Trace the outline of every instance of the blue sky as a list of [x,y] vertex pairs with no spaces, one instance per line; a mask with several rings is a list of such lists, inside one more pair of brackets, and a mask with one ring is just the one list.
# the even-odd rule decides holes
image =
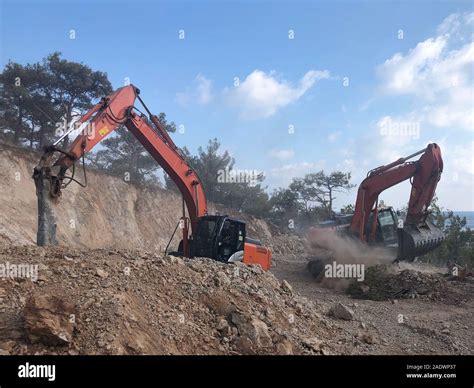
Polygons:
[[[20,63],[37,62],[53,51],[61,51],[65,59],[83,62],[95,69],[107,72],[114,86],[121,87],[127,78],[141,89],[143,98],[156,113],[163,111],[179,125],[184,125],[184,133],[173,135],[174,141],[194,152],[216,136],[237,160],[236,168],[264,171],[269,190],[290,183],[291,178],[322,169],[352,171],[354,184],[358,184],[370,169],[423,148],[431,141],[441,144],[446,168],[437,190],[441,205],[456,210],[473,210],[473,146],[472,93],[474,46],[472,42],[474,20],[471,2],[435,2],[429,1],[383,2],[340,1],[336,2],[222,2],[80,1],[32,2],[3,0],[1,8],[1,66],[10,59]],[[387,203],[399,207],[407,204],[409,188],[407,183],[384,193],[381,198]],[[355,189],[337,199],[336,206],[355,202]],[[75,30],[75,39],[70,39],[70,30]]]

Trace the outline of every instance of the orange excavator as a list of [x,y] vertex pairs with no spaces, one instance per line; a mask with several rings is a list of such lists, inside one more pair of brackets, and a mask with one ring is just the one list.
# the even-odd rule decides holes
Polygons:
[[[85,154],[112,132],[123,125],[132,133],[175,183],[183,196],[183,214],[171,237],[170,242],[179,226],[182,230],[182,238],[177,250],[171,254],[187,257],[206,257],[224,262],[232,262],[241,261],[246,264],[259,264],[267,271],[271,264],[271,251],[257,240],[246,237],[246,223],[224,215],[208,215],[206,197],[202,183],[197,174],[185,159],[156,116],[151,113],[141,98],[139,89],[131,84],[117,90],[109,96],[102,98],[100,102],[90,109],[76,124],[75,130],[81,132],[65,151],[57,145],[73,131],[68,131],[52,145],[46,147],[43,155],[33,174],[38,197],[38,230],[37,241],[38,245],[51,245],[56,243],[56,226],[52,209],[49,205],[51,198],[56,199],[61,195],[61,190],[72,181],[76,181],[74,175],[76,163],[82,159],[83,167]],[[146,111],[148,117],[134,106],[137,99]],[[71,168],[73,175],[66,175]]]
[[[425,148],[413,154],[369,171],[366,177],[359,186],[355,207],[354,214],[336,216],[331,220],[320,223],[311,233],[316,234],[323,228],[332,228],[346,235],[350,235],[370,245],[383,246],[395,252],[395,261],[410,261],[431,251],[440,245],[445,238],[443,232],[433,225],[428,219],[429,213],[428,209],[434,196],[437,185],[443,170],[443,163],[440,147],[433,142]],[[379,206],[378,200],[379,196],[383,191],[409,179],[412,185],[405,222],[398,215],[391,207]],[[308,265],[309,272],[318,277],[322,269],[321,260],[311,260]],[[421,154],[420,160],[414,161],[409,160]],[[312,241],[319,240],[313,236]]]

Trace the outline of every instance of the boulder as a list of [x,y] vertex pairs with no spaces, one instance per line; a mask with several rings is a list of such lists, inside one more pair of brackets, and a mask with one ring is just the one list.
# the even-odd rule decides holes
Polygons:
[[350,308],[339,302],[330,309],[329,314],[329,315],[334,317],[335,318],[345,320],[353,320],[354,316],[354,313]]
[[315,337],[311,337],[313,338],[308,338],[303,340],[302,343],[304,346],[316,352],[320,352],[323,342],[319,339]]
[[287,292],[291,294],[292,292],[293,294],[293,287],[287,282],[289,281],[283,280],[281,284],[281,287]]
[[218,271],[215,276],[214,281],[215,285],[218,287],[224,287],[230,285],[231,281],[227,275],[222,271]]
[[285,339],[277,344],[276,349],[277,350],[277,354],[282,355],[293,355],[293,350],[291,342]]
[[249,317],[243,314],[239,313],[232,313],[231,318],[232,323],[236,326],[241,337],[246,337],[252,340],[255,345],[262,348],[271,347],[273,344],[272,338],[269,334],[267,325],[262,321],[255,316]]
[[26,332],[31,342],[34,343],[40,342],[49,345],[66,345],[71,343],[73,335],[75,311],[75,307],[63,299],[54,295],[42,294],[40,295],[33,295],[28,298],[24,310],[24,316]]

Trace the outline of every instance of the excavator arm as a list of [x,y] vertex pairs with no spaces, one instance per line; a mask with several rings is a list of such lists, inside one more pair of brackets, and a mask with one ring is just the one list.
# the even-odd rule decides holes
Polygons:
[[[79,127],[80,133],[67,150],[60,149],[57,145],[68,133],[63,136],[53,145],[46,148],[39,164],[34,171],[34,178],[38,191],[47,186],[50,195],[54,198],[60,197],[61,190],[73,177],[66,174],[71,168],[74,170],[76,162],[107,136],[118,128],[123,125],[137,138],[144,147],[176,184],[181,192],[188,211],[192,229],[196,230],[198,218],[207,214],[207,203],[202,184],[196,173],[182,156],[174,143],[155,115],[151,114],[139,96],[140,90],[131,84],[119,89],[109,96],[104,98],[79,120]],[[183,205],[183,214],[182,221],[184,253],[189,255],[188,238],[188,219],[185,215]],[[140,101],[149,114],[149,119],[143,114],[139,114],[134,105],[136,98]],[[44,230],[40,225],[39,230]]]
[[[247,237],[245,223],[225,215],[208,216],[206,198],[202,184],[196,172],[192,169],[159,121],[158,117],[152,114],[139,96],[139,89],[132,85],[121,88],[109,96],[104,98],[79,120],[78,135],[66,151],[57,146],[73,129],[67,132],[51,146],[47,146],[39,164],[35,167],[33,176],[36,186],[38,201],[38,228],[37,245],[56,245],[56,227],[53,202],[61,195],[61,190],[72,181],[78,182],[74,177],[76,163],[82,158],[84,167],[84,155],[103,139],[122,125],[132,133],[175,183],[183,196],[183,214],[180,221],[183,237],[176,252],[169,253],[192,258],[197,255],[225,262],[241,261],[246,264],[259,264],[267,271],[271,264],[271,251],[258,241]],[[134,105],[136,100],[140,101],[149,116],[141,113]],[[192,234],[189,236],[189,220]],[[185,204],[188,212],[186,217]],[[72,175],[67,174],[72,169]]]
[[[379,195],[385,190],[408,179],[412,179],[412,186],[405,223],[399,221],[398,230],[398,260],[404,260],[411,259],[419,255],[426,253],[439,245],[444,238],[441,232],[426,220],[428,213],[428,208],[432,200],[443,169],[443,162],[439,145],[430,143],[426,148],[411,155],[384,166],[379,167],[369,172],[367,177],[359,186],[355,208],[355,212],[350,227],[351,231],[362,240],[370,242],[374,240],[377,220],[378,202]],[[418,161],[408,161],[419,154],[423,154]]]

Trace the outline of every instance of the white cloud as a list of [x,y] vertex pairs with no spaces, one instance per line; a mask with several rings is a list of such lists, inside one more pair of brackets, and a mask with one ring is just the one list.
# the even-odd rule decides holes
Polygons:
[[274,149],[269,152],[269,154],[270,156],[277,159],[281,160],[285,160],[290,159],[294,156],[294,150],[290,149]]
[[332,143],[336,142],[340,137],[342,134],[342,132],[340,131],[336,131],[331,133],[328,135],[328,141]]
[[212,81],[211,81],[199,73],[196,78],[197,86],[197,98],[199,103],[201,104],[205,104],[209,103],[212,99],[213,98],[212,91]]
[[253,70],[240,85],[232,89],[227,89],[226,93],[232,105],[238,107],[241,111],[241,117],[246,118],[265,118],[271,116],[277,112],[277,110],[290,104],[296,101],[304,95],[317,81],[329,78],[330,75],[328,70],[320,71],[312,70],[307,72],[300,80],[298,84],[295,86],[284,80],[278,80],[274,72],[266,73],[259,70]]
[[207,105],[214,98],[212,90],[212,81],[200,73],[194,79],[192,87],[188,88],[185,92],[180,92],[176,93],[176,100],[179,104],[184,106],[189,104],[195,101],[196,102],[201,105]]
[[352,172],[357,168],[358,168],[354,159],[343,159],[341,162],[336,165],[336,169],[340,171],[347,172]]
[[419,43],[405,54],[397,53],[377,68],[377,72],[382,81],[382,89],[385,93],[395,95],[408,95],[416,98],[415,108],[410,114],[418,120],[436,127],[454,129],[474,129],[473,94],[472,90],[474,57],[474,42],[472,42],[472,27],[474,23],[474,13],[452,14],[444,20],[438,28],[438,36],[429,38]]
[[430,38],[423,42],[419,43],[415,48],[410,50],[408,54],[404,55],[400,53],[396,53],[392,58],[385,61],[383,65],[379,68],[379,73],[384,82],[384,88],[388,93],[397,94],[407,94],[411,93],[418,94],[425,92],[428,86],[426,81],[430,78],[432,71],[432,67],[436,60],[439,60],[442,52],[446,45],[446,40],[443,36],[435,39]]
[[452,210],[474,210],[474,141],[466,142],[466,144],[451,144],[446,141],[439,142],[442,152],[444,166],[443,173],[436,192],[442,206]]
[[471,27],[474,23],[474,12],[466,12],[464,13],[455,13],[448,16],[440,25],[437,30],[439,35],[454,35],[462,39],[464,36],[466,31],[470,31],[472,33]]
[[455,177],[461,175],[466,174],[470,176],[470,183],[474,178],[474,141],[461,145],[455,145],[443,147],[443,159],[447,168],[453,173]]

